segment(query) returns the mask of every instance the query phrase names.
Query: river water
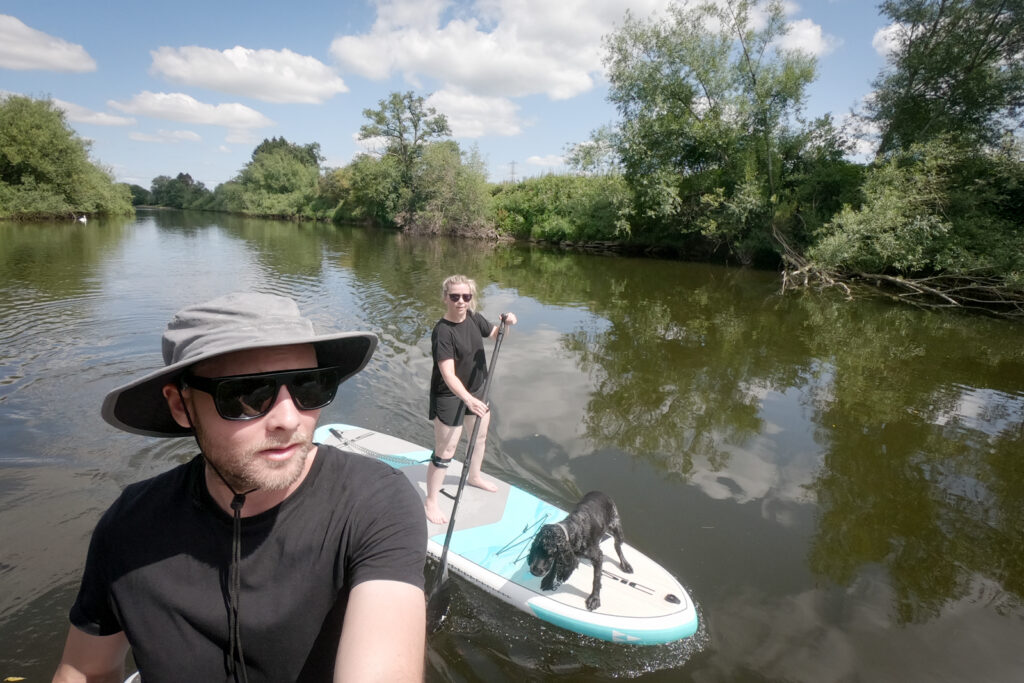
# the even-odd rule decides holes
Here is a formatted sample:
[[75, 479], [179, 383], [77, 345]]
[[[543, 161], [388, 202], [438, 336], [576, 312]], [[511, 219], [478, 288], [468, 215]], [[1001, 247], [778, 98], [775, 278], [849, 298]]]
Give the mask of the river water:
[[255, 290], [290, 295], [321, 328], [374, 330], [382, 341], [367, 369], [344, 385], [321, 421], [345, 421], [429, 445], [432, 431], [426, 419], [430, 330], [441, 313], [439, 284], [448, 273], [467, 273], [481, 286], [484, 315], [515, 310], [521, 322], [505, 337], [491, 395], [494, 412], [485, 470], [566, 508], [587, 490], [601, 489], [617, 500], [628, 541], [678, 575], [697, 603], [702, 625], [694, 639], [650, 649], [598, 642], [545, 625], [462, 583], [450, 618], [429, 643], [428, 681], [565, 680], [869, 682], [873, 681], [1021, 681], [1024, 672], [1024, 327], [981, 317], [925, 312], [869, 298], [850, 302], [828, 292], [780, 296], [775, 274], [688, 263], [410, 237], [389, 232], [168, 212], [140, 212], [135, 219], [0, 226], [0, 679], [48, 680], [59, 656], [90, 532], [122, 487], [190, 458], [195, 445], [187, 439], [156, 440], [119, 432], [100, 420], [99, 407], [105, 392], [159, 364], [159, 334], [175, 309], [230, 291]]

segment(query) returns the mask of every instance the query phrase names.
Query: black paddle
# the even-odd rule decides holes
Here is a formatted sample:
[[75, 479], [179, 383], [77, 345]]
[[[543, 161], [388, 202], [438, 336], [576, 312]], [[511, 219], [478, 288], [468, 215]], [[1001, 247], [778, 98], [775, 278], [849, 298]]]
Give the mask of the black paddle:
[[[457, 491], [450, 514], [446, 535], [435, 580], [428, 597], [427, 610], [428, 633], [436, 632], [447, 615], [450, 607], [450, 583], [448, 579], [447, 560], [450, 542], [453, 534], [457, 509], [467, 480], [481, 420], [477, 418], [470, 437]], [[482, 401], [486, 404], [499, 350], [505, 330], [505, 315], [503, 313], [483, 390]]]

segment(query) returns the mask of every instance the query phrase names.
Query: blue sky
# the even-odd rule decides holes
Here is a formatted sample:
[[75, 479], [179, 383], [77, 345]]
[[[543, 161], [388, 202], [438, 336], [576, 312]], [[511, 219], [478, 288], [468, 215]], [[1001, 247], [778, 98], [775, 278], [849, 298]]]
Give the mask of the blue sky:
[[[487, 162], [491, 181], [564, 170], [561, 159], [567, 144], [585, 141], [596, 127], [615, 121], [615, 109], [605, 101], [601, 38], [620, 23], [627, 9], [640, 18], [665, 10], [666, 0], [375, 0], [266, 2], [262, 0], [155, 3], [121, 0], [93, 3], [80, 0], [6, 0], [0, 7], [0, 92], [49, 97], [66, 110], [69, 122], [80, 136], [92, 141], [92, 158], [110, 168], [117, 180], [149, 187], [153, 177], [187, 172], [211, 188], [237, 175], [261, 139], [280, 136], [299, 144], [318, 142], [329, 166], [342, 166], [365, 147], [355, 140], [366, 110], [393, 91], [414, 90], [448, 118], [455, 137], [464, 148], [475, 144]], [[882, 51], [887, 28], [874, 3], [863, 0], [810, 0], [784, 3], [791, 30], [787, 40], [818, 57], [818, 78], [809, 90], [805, 112], [812, 117], [831, 112], [840, 120], [871, 91], [871, 81], [885, 64]]]

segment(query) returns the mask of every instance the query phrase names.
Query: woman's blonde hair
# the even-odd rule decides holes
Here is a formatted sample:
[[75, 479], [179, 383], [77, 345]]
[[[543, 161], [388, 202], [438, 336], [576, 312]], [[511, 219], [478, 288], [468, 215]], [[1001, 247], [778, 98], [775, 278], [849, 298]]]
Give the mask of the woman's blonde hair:
[[473, 296], [470, 302], [468, 302], [468, 308], [475, 313], [478, 296], [477, 287], [474, 280], [460, 274], [450, 276], [445, 279], [442, 285], [442, 301], [446, 306], [451, 286], [458, 284], [468, 285]]

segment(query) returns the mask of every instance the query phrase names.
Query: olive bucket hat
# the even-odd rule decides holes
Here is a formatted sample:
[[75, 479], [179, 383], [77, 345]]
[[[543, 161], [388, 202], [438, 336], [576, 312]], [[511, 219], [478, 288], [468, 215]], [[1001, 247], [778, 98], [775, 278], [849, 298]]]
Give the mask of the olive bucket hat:
[[348, 332], [317, 334], [311, 321], [301, 315], [293, 299], [275, 295], [245, 292], [229, 294], [201, 304], [185, 308], [174, 315], [162, 337], [162, 349], [165, 366], [110, 392], [103, 401], [102, 416], [109, 424], [125, 431], [149, 436], [172, 437], [191, 435], [193, 431], [176, 424], [161, 391], [166, 384], [176, 382], [187, 368], [201, 361], [224, 354], [250, 349], [311, 343], [316, 351], [318, 366], [338, 366], [342, 382], [364, 368], [376, 347], [378, 337], [368, 332]]

